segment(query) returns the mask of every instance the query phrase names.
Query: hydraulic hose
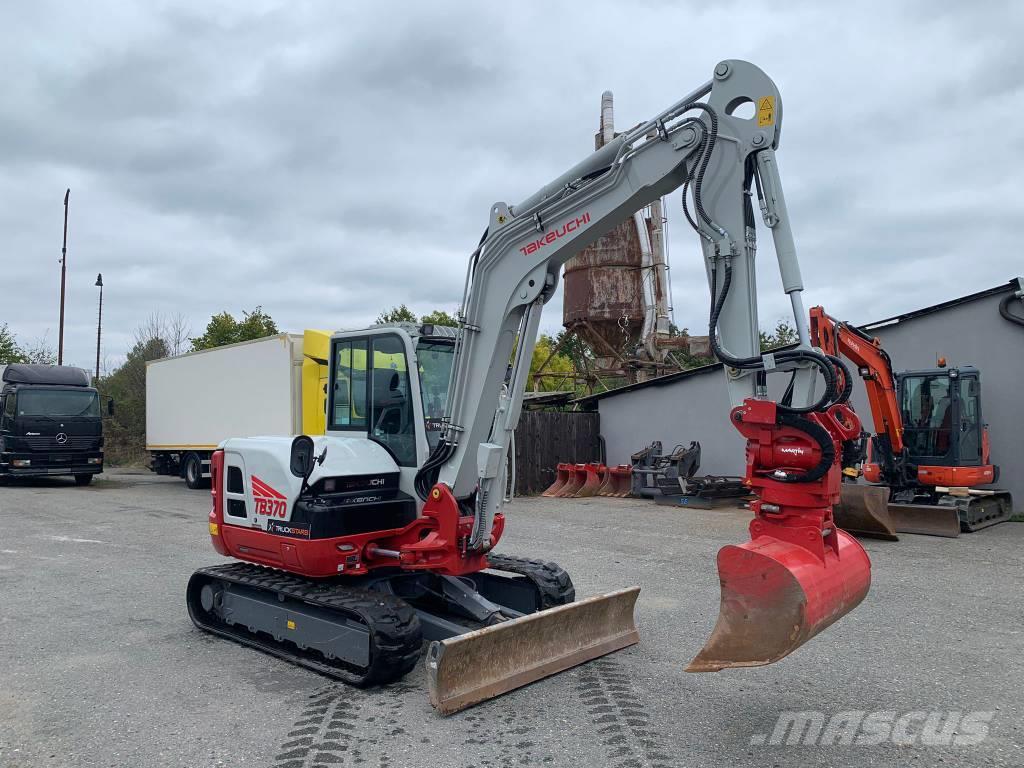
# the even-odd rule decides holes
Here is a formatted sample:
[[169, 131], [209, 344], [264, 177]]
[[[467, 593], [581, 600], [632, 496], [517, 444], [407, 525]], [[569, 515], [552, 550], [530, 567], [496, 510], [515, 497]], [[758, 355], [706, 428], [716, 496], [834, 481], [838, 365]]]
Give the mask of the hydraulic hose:
[[838, 369], [842, 375], [843, 383], [843, 390], [834, 401], [836, 403], [844, 403], [848, 402], [853, 390], [853, 386], [851, 373], [848, 367], [843, 360], [836, 356], [830, 355], [826, 355], [827, 359]]
[[815, 422], [798, 415], [783, 412], [778, 415], [781, 425], [790, 427], [806, 434], [818, 444], [821, 450], [821, 459], [815, 467], [805, 472], [796, 474], [785, 474], [772, 478], [781, 482], [790, 483], [807, 483], [815, 481], [823, 477], [830, 470], [835, 460], [835, 447], [832, 439], [828, 431]]
[[[730, 289], [732, 278], [732, 266], [727, 262], [724, 268], [724, 276], [721, 290], [717, 291], [717, 270], [712, 269], [712, 294], [718, 297], [713, 301], [709, 323], [709, 338], [712, 351], [719, 360], [729, 366], [743, 370], [764, 370], [763, 358], [759, 355], [747, 357], [735, 357], [723, 349], [717, 339], [717, 331], [718, 321]], [[825, 391], [819, 400], [810, 406], [798, 407], [779, 402], [777, 406], [780, 412], [798, 413], [821, 412], [837, 399], [835, 370], [832, 363], [821, 353], [800, 349], [775, 352], [776, 363], [801, 362], [808, 362], [817, 366], [821, 372], [825, 382]]]

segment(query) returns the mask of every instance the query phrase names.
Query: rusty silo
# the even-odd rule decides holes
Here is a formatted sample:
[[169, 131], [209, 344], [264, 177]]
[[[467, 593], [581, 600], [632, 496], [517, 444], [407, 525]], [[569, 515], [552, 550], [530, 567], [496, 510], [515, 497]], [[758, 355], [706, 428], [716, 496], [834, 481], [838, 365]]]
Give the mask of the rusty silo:
[[[566, 329], [575, 332], [595, 352], [597, 369], [611, 373], [624, 368], [626, 359], [632, 357], [641, 337], [645, 317], [644, 289], [642, 277], [642, 252], [639, 233], [634, 220], [630, 218], [566, 263], [564, 274], [563, 323]], [[614, 138], [612, 94], [606, 90], [602, 97], [600, 129], [595, 137], [595, 150]]]

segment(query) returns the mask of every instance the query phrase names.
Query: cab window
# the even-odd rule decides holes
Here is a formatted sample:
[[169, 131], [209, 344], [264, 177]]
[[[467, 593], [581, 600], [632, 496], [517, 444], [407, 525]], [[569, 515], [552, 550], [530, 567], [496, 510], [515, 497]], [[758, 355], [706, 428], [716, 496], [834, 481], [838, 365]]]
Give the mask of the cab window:
[[364, 338], [356, 340], [340, 340], [333, 342], [334, 378], [330, 392], [329, 421], [329, 430], [354, 430], [365, 431], [367, 427], [366, 391], [367, 383], [367, 342]]
[[903, 380], [901, 409], [904, 426], [904, 440], [913, 456], [928, 457], [945, 457], [951, 450], [952, 402], [949, 377], [945, 375], [907, 377]]
[[370, 437], [388, 448], [401, 466], [416, 466], [416, 438], [413, 409], [405, 348], [401, 338], [392, 334], [372, 337], [371, 402], [369, 412], [371, 424]]
[[15, 414], [15, 396], [13, 392], [3, 396], [2, 410], [0, 413], [0, 428], [12, 428]]

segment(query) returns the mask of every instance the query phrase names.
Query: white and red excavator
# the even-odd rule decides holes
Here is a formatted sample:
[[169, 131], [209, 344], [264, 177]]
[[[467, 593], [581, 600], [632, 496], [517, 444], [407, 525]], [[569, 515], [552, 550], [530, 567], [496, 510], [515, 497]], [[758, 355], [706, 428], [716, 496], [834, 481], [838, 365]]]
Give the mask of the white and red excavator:
[[[213, 506], [208, 527], [215, 551], [242, 562], [202, 568], [190, 577], [187, 607], [197, 626], [355, 685], [387, 684], [415, 666], [424, 640], [432, 641], [426, 659], [431, 702], [446, 714], [638, 641], [633, 612], [638, 587], [575, 602], [572, 580], [557, 564], [497, 553], [507, 521], [503, 510], [509, 445], [520, 411], [543, 305], [554, 296], [563, 263], [638, 210], [682, 187], [686, 216], [700, 241], [712, 298], [709, 329], [713, 351], [722, 362], [733, 406], [728, 420], [747, 439], [746, 480], [755, 495], [749, 541], [718, 552], [722, 605], [712, 636], [687, 669], [701, 671], [767, 664], [782, 658], [854, 608], [869, 591], [870, 563], [860, 544], [833, 524], [832, 509], [840, 493], [840, 445], [860, 434], [860, 422], [844, 400], [842, 362], [811, 347], [801, 295], [803, 287], [776, 158], [784, 108], [774, 81], [750, 63], [731, 59], [717, 64], [712, 78], [651, 119], [625, 132], [517, 205], [495, 203], [469, 264], [457, 331], [386, 326], [333, 335], [331, 343], [326, 436], [231, 438], [212, 457]], [[757, 204], [774, 243], [784, 291], [789, 295], [800, 343], [794, 350], [760, 353], [755, 265]], [[779, 373], [792, 377], [789, 393], [781, 403], [768, 398], [767, 376]], [[629, 536], [626, 522], [614, 535]]]

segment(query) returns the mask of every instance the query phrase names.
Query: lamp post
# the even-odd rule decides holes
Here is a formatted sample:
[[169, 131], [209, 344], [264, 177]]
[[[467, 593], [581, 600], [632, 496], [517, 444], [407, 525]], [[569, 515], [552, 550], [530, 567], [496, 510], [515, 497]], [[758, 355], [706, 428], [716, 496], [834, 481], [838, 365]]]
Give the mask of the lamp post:
[[98, 380], [100, 375], [100, 351], [101, 339], [102, 317], [103, 289], [102, 273], [98, 273], [95, 285], [100, 288], [99, 297], [98, 322], [97, 327], [96, 362], [96, 380]]
[[61, 266], [62, 264], [61, 277], [60, 312], [59, 327], [58, 352], [58, 359], [57, 364], [62, 366], [63, 356], [64, 326], [65, 304], [66, 253], [67, 230], [70, 189], [68, 188], [65, 195], [64, 202], [64, 221]]

